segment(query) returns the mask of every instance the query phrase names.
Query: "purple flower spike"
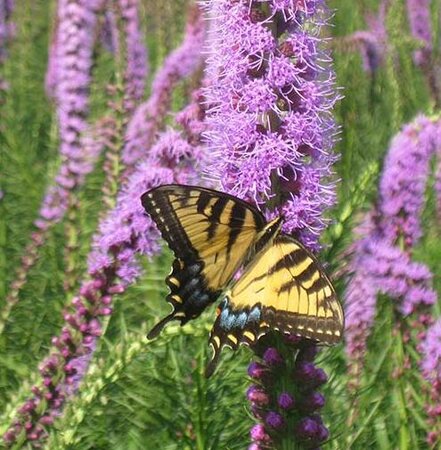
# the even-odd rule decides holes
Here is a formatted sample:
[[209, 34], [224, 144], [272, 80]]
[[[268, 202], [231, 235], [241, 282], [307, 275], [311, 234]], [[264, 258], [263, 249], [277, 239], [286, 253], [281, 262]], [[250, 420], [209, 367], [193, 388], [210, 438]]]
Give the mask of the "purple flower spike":
[[187, 25], [185, 38], [182, 44], [166, 58], [162, 67], [157, 73], [151, 87], [151, 98], [146, 102], [141, 104], [135, 111], [128, 125], [122, 157], [123, 162], [131, 169], [141, 159], [146, 157], [157, 133], [163, 123], [164, 118], [169, 109], [174, 86], [182, 79], [188, 76], [197, 69], [201, 61], [202, 49], [205, 36], [205, 25], [202, 19], [202, 15], [195, 6], [191, 12]]
[[148, 69], [147, 64], [147, 50], [144, 44], [144, 38], [141, 32], [139, 20], [139, 0], [119, 0], [120, 11], [124, 25], [127, 56], [127, 64], [124, 76], [125, 80], [126, 98], [126, 108], [130, 112], [142, 98], [144, 94], [146, 78]]
[[418, 242], [422, 234], [421, 219], [424, 203], [426, 184], [429, 176], [431, 159], [439, 147], [441, 124], [439, 120], [418, 116], [413, 122], [405, 126], [394, 138], [386, 158], [380, 184], [380, 196], [377, 208], [369, 213], [359, 227], [357, 233], [360, 237], [353, 245], [350, 251], [353, 255], [349, 270], [353, 274], [346, 289], [346, 349], [349, 361], [350, 383], [353, 389], [357, 388], [360, 377], [367, 341], [375, 316], [377, 295], [383, 293], [396, 300], [395, 309], [404, 316], [419, 315], [418, 327], [425, 327], [427, 309], [436, 302], [436, 295], [431, 286], [432, 274], [426, 265], [412, 261], [412, 249]]

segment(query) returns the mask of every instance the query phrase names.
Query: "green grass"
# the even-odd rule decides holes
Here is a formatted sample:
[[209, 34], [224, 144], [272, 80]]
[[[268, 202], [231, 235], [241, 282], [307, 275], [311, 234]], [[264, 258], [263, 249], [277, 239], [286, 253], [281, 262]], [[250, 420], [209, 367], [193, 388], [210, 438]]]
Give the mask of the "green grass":
[[[215, 375], [207, 381], [202, 374], [208, 357], [207, 335], [215, 316], [214, 307], [186, 327], [170, 326], [161, 338], [149, 343], [145, 338], [146, 331], [168, 311], [164, 279], [169, 270], [170, 254], [166, 252], [153, 261], [144, 261], [145, 275], [122, 296], [117, 297], [113, 313], [83, 386], [52, 430], [47, 449], [133, 449], [196, 450], [245, 449], [249, 443], [248, 431], [253, 422], [245, 400], [247, 384], [246, 367], [251, 355], [250, 349], [242, 348], [234, 354], [227, 350]], [[335, 273], [348, 261], [342, 252], [351, 241], [354, 224], [375, 200], [382, 161], [392, 136], [418, 113], [433, 113], [433, 104], [423, 76], [411, 61], [412, 42], [409, 37], [404, 0], [392, 0], [387, 22], [392, 54], [374, 76], [364, 73], [358, 52], [345, 52], [336, 45], [334, 54], [337, 85], [343, 87], [343, 97], [334, 111], [342, 132], [335, 149], [342, 155], [337, 167], [339, 202], [329, 215], [333, 223], [323, 236], [327, 246], [321, 257]], [[0, 115], [0, 187], [4, 194], [0, 202], [0, 307], [27, 243], [46, 187], [50, 184], [59, 164], [55, 109], [44, 93], [44, 78], [54, 5], [42, 0], [18, 2], [14, 18], [18, 28], [2, 73], [11, 85]], [[382, 297], [367, 357], [360, 389], [353, 395], [348, 392], [346, 363], [343, 346], [325, 349], [320, 356], [320, 363], [331, 376], [323, 391], [328, 401], [322, 415], [331, 429], [331, 439], [323, 448], [340, 450], [344, 449], [413, 450], [428, 448], [425, 439], [427, 427], [424, 411], [425, 395], [417, 368], [416, 355], [411, 354], [412, 367], [397, 378], [392, 375], [403, 362], [403, 350], [400, 337], [391, 333], [395, 319], [389, 298]], [[50, 339], [62, 328], [62, 310], [70, 299], [63, 290], [65, 226], [62, 222], [52, 230], [17, 304], [13, 309], [4, 334], [0, 336], [0, 414], [10, 423], [11, 413], [29, 394], [29, 383], [38, 376], [38, 364], [50, 349]], [[143, 1], [143, 28], [148, 37], [152, 72], [179, 40], [183, 29], [183, 1], [166, 3], [164, 8], [155, 8], [153, 1]], [[79, 194], [79, 274], [83, 273], [101, 205], [102, 169], [99, 165]], [[427, 264], [434, 273], [435, 286], [439, 293], [441, 245], [435, 206], [436, 199], [429, 186], [424, 217], [425, 236], [415, 253], [415, 258]], [[378, 1], [331, 0], [330, 7], [336, 10], [330, 34], [342, 37], [365, 27], [364, 11], [378, 8]], [[116, 78], [111, 55], [102, 54], [97, 60], [93, 89], [92, 118], [100, 117], [106, 110], [105, 86]], [[182, 105], [185, 86], [180, 86], [174, 100], [175, 109]], [[439, 34], [438, 13], [434, 10], [434, 35]], [[344, 279], [336, 282], [339, 293], [343, 293]], [[0, 423], [0, 432], [7, 424]]]

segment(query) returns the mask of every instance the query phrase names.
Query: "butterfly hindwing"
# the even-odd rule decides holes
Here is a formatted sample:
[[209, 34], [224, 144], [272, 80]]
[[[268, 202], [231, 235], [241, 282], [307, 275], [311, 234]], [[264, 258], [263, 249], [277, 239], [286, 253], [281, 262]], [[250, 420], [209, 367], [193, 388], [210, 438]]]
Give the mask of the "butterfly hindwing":
[[266, 221], [259, 211], [247, 203], [230, 195], [205, 188], [179, 185], [164, 185], [146, 192], [141, 198], [143, 206], [156, 223], [162, 235], [175, 255], [171, 273], [166, 280], [170, 290], [167, 300], [174, 308], [173, 312], [161, 322], [148, 334], [153, 338], [168, 321], [177, 318], [183, 323], [200, 315], [207, 305], [215, 301], [231, 279], [234, 273], [242, 263], [251, 245], [255, 242], [257, 234], [265, 227]]
[[210, 343], [214, 351], [213, 360], [207, 368], [208, 375], [213, 372], [221, 350], [224, 345], [236, 348], [240, 343], [250, 345], [270, 330], [278, 330], [285, 333], [294, 334], [328, 344], [333, 344], [340, 340], [343, 329], [343, 312], [331, 282], [315, 257], [297, 241], [286, 235], [279, 235], [257, 255], [241, 277], [227, 292], [210, 336]]

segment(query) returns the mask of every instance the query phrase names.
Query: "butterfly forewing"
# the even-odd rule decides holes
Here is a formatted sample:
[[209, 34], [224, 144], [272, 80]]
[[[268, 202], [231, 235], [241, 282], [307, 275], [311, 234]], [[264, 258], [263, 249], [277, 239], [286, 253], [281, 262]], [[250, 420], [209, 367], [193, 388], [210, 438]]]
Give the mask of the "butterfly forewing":
[[297, 241], [285, 235], [279, 235], [255, 257], [242, 276], [227, 293], [211, 333], [210, 342], [214, 350], [213, 361], [207, 369], [208, 375], [213, 371], [223, 345], [235, 348], [241, 343], [251, 345], [262, 335], [272, 329], [312, 339], [329, 344], [337, 343], [341, 338], [343, 327], [343, 312], [331, 282], [316, 258]]
[[206, 306], [216, 300], [220, 293], [227, 285], [235, 272], [242, 263], [250, 247], [255, 241], [258, 234], [266, 224], [264, 217], [254, 208], [247, 203], [230, 195], [199, 187], [176, 185], [164, 185], [147, 192], [142, 196], [142, 203], [148, 214], [152, 217], [176, 258], [172, 267], [172, 272], [166, 280], [171, 291], [166, 300], [173, 305], [174, 311], [151, 331], [148, 337], [154, 337], [166, 322], [176, 317], [183, 323], [190, 319], [198, 316]]

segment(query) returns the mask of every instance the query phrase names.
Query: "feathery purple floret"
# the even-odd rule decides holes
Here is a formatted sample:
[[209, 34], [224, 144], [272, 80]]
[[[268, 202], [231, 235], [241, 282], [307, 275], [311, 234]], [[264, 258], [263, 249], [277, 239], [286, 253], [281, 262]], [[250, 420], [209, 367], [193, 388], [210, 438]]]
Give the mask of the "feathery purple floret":
[[[210, 17], [214, 17], [211, 33], [211, 44], [213, 51], [208, 58], [207, 71], [211, 83], [205, 91], [208, 104], [206, 141], [213, 158], [207, 173], [220, 181], [223, 190], [254, 203], [270, 218], [274, 213], [268, 205], [276, 206], [277, 212], [284, 215], [284, 231], [297, 234], [305, 245], [313, 248], [317, 247], [318, 236], [325, 226], [323, 211], [334, 203], [335, 197], [333, 185], [327, 178], [332, 174], [332, 165], [337, 157], [330, 152], [336, 127], [330, 113], [335, 101], [334, 76], [329, 67], [329, 57], [320, 49], [319, 22], [325, 13], [323, 3], [314, 1], [305, 2], [275, 1], [252, 3], [223, 0], [207, 3]], [[262, 4], [267, 4], [272, 11], [269, 18], [263, 13]]]
[[424, 66], [428, 64], [431, 58], [432, 46], [432, 30], [430, 12], [430, 0], [407, 0], [407, 10], [410, 27], [413, 37], [419, 41], [421, 48], [415, 51], [413, 56], [415, 64], [419, 66]]
[[160, 125], [169, 109], [171, 100], [171, 94], [175, 85], [181, 80], [191, 74], [201, 63], [202, 50], [205, 34], [205, 25], [198, 9], [194, 8], [187, 26], [183, 43], [166, 58], [162, 67], [156, 75], [152, 85], [150, 98], [136, 109], [133, 116], [128, 125], [125, 140], [125, 145], [122, 155], [123, 162], [129, 169], [139, 160], [146, 157]]

